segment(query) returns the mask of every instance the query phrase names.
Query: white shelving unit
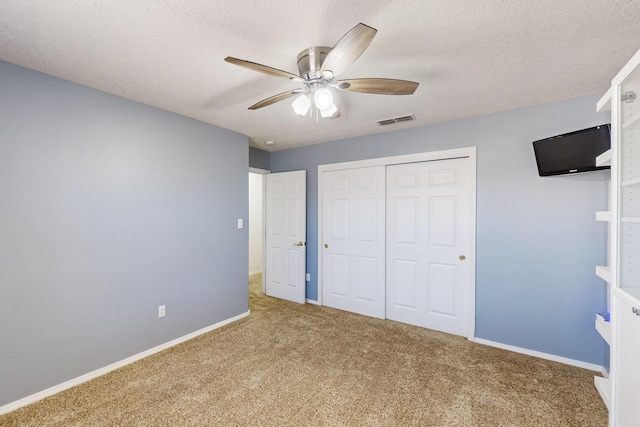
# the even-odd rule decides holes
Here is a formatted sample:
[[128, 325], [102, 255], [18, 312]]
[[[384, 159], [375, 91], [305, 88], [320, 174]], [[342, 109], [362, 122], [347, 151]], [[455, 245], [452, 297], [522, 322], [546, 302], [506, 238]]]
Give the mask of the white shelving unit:
[[632, 116], [622, 124], [621, 129], [623, 130], [632, 129], [636, 127], [640, 120], [640, 114], [635, 114]]
[[610, 149], [600, 155], [596, 157], [596, 166], [600, 167], [601, 166], [610, 166], [611, 164], [612, 152]]
[[594, 379], [594, 383], [604, 402], [608, 409], [610, 410], [611, 394], [611, 386], [609, 378], [597, 377], [597, 375]]
[[[608, 313], [605, 314], [606, 318], [600, 313], [596, 313], [595, 318], [595, 328], [609, 346], [611, 346], [612, 340], [612, 328]], [[609, 377], [594, 376], [594, 384], [596, 388], [608, 409], [610, 408], [612, 389], [612, 382]], [[607, 290], [608, 292], [612, 281], [611, 266], [611, 252], [609, 249], [608, 266], [595, 266], [595, 274], [606, 282]], [[596, 212], [596, 220], [599, 221], [607, 222], [609, 234], [611, 234], [611, 223], [613, 219], [612, 205], [610, 200], [609, 205], [609, 210]], [[611, 96], [614, 89], [610, 89], [597, 103], [597, 111], [608, 111], [611, 107]], [[596, 166], [611, 166], [613, 154], [613, 150], [609, 149], [596, 158]], [[609, 309], [609, 303], [606, 308]]]
[[609, 321], [601, 314], [596, 315], [595, 328], [610, 346], [610, 356], [611, 364], [608, 378], [594, 377], [595, 386], [609, 409], [609, 425], [623, 427], [640, 425], [640, 95], [640, 50], [612, 80], [612, 86], [597, 104], [598, 111], [611, 108], [611, 125], [612, 144], [611, 149], [596, 158], [596, 165], [611, 165], [611, 179], [609, 211], [596, 212], [596, 220], [608, 222], [609, 236], [608, 266], [596, 266], [596, 274], [608, 283], [610, 307]]
[[640, 176], [639, 178], [635, 178], [624, 181], [621, 183], [621, 187], [629, 187], [640, 184]]
[[601, 314], [596, 314], [595, 328], [607, 343], [607, 344], [611, 345], [612, 336], [612, 332], [611, 323], [604, 318]]
[[609, 266], [596, 266], [595, 270], [595, 274], [606, 282], [611, 284], [611, 270]]
[[609, 88], [606, 93], [602, 96], [600, 100], [597, 102], [596, 109], [598, 112], [605, 111], [610, 111], [611, 109], [612, 88]]

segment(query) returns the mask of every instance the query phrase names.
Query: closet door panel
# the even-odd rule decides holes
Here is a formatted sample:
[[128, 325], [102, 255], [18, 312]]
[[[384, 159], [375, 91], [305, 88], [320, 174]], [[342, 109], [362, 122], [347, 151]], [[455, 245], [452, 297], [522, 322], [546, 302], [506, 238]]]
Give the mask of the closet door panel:
[[456, 159], [387, 166], [387, 223], [386, 256], [387, 260], [386, 299], [386, 318], [464, 336], [468, 335], [469, 293], [471, 287], [465, 253], [469, 250], [470, 197], [469, 170], [469, 158]]
[[385, 312], [385, 196], [385, 166], [323, 172], [323, 184], [323, 235], [322, 290], [323, 304], [327, 306], [379, 318], [384, 318]]

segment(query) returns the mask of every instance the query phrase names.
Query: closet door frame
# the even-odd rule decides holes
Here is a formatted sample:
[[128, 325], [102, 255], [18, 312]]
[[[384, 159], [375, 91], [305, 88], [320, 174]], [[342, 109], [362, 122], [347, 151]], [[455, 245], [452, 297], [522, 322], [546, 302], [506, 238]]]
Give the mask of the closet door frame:
[[375, 166], [385, 166], [428, 161], [434, 161], [461, 158], [470, 158], [470, 189], [469, 232], [469, 251], [466, 258], [469, 263], [469, 308], [467, 336], [469, 340], [475, 340], [475, 296], [476, 280], [475, 276], [476, 266], [476, 153], [476, 146], [460, 148], [387, 157], [320, 165], [318, 167], [318, 274], [317, 282], [318, 286], [318, 304], [323, 305], [322, 297], [323, 291], [322, 287], [323, 245], [322, 239], [323, 233], [323, 183], [323, 172]]

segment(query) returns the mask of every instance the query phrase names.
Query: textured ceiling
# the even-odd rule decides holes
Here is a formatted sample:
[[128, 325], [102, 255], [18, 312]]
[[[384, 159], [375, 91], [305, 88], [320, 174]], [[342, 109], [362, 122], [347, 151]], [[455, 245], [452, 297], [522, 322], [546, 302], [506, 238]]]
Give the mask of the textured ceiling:
[[[640, 46], [640, 0], [325, 0], [321, 1], [281, 0], [135, 0], [1, 0], [0, 5], [0, 59], [248, 135], [251, 145], [269, 151], [434, 123], [604, 92], [613, 76]], [[368, 49], [340, 78], [382, 77], [416, 81], [421, 84], [413, 96], [394, 96], [339, 92], [338, 101], [343, 116], [335, 120], [319, 120], [294, 115], [288, 100], [253, 112], [246, 108], [262, 99], [300, 86], [294, 82], [258, 73], [226, 63], [223, 59], [229, 55], [297, 73], [296, 54], [310, 46], [331, 46], [360, 21], [379, 30]], [[417, 121], [380, 127], [374, 121], [413, 113]], [[277, 141], [275, 146], [264, 146], [267, 139]]]

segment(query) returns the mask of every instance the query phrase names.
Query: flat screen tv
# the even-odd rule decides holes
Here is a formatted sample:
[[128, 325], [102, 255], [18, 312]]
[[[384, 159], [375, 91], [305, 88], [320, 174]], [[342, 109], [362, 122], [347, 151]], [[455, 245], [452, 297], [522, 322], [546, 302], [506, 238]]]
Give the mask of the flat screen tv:
[[602, 166], [596, 167], [595, 158], [610, 148], [611, 144], [609, 123], [548, 138], [532, 142], [540, 176], [547, 176], [578, 173], [611, 168], [608, 166]]

